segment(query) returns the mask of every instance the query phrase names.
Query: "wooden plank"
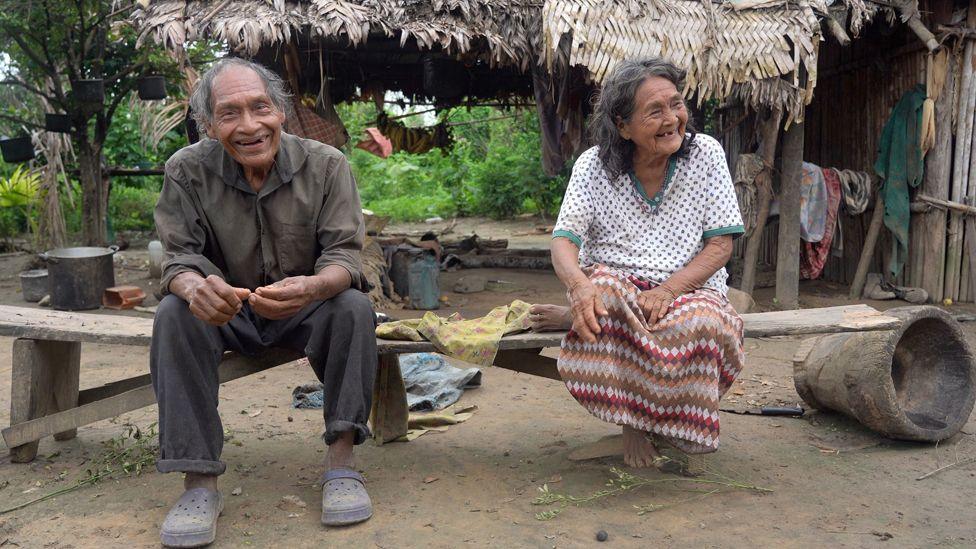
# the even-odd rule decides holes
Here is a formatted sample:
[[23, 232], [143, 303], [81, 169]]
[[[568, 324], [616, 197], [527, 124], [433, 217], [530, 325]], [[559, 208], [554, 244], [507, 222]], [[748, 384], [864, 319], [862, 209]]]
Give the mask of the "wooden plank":
[[[65, 411], [77, 407], [79, 398], [81, 344], [77, 342], [38, 342], [42, 348], [50, 348], [49, 356], [50, 366], [55, 372], [52, 389], [52, 410]], [[73, 428], [53, 435], [56, 441], [65, 441], [76, 437], [77, 430]]]
[[374, 441], [378, 445], [393, 441], [407, 434], [409, 410], [406, 397], [406, 391], [400, 370], [398, 354], [382, 354], [379, 358], [377, 377], [373, 392], [373, 402], [370, 417]]
[[[957, 76], [957, 65], [951, 59], [947, 64], [946, 79], [941, 94], [935, 102], [936, 132], [935, 146], [926, 154], [924, 177], [920, 193], [944, 201], [950, 197], [950, 173], [952, 157], [952, 115], [954, 107]], [[925, 289], [929, 295], [930, 302], [940, 303], [943, 298], [945, 258], [947, 233], [947, 212], [938, 209], [934, 209], [920, 216], [921, 230], [921, 239], [918, 245], [916, 261], [922, 264], [922, 273], [921, 280], [915, 284]]]
[[779, 200], [780, 208], [776, 271], [776, 306], [782, 309], [791, 310], [799, 308], [798, 298], [800, 249], [801, 197], [803, 172], [802, 167], [804, 143], [804, 129], [802, 123], [795, 123], [784, 133], [782, 158], [783, 168]]
[[873, 257], [877, 241], [883, 225], [884, 209], [884, 200], [879, 190], [876, 194], [875, 204], [869, 228], [866, 236], [852, 284], [849, 293], [849, 299], [855, 300], [861, 298], [869, 268]]
[[[2, 431], [2, 435], [8, 446], [12, 448], [37, 441], [46, 436], [76, 428], [150, 405], [156, 402], [152, 386], [147, 384], [97, 401], [28, 421], [15, 423]], [[279, 349], [273, 349], [256, 357], [248, 357], [228, 352], [219, 367], [219, 379], [222, 383], [259, 372], [296, 359], [302, 355], [294, 351]], [[15, 386], [11, 389], [17, 394], [23, 389]]]
[[759, 337], [779, 335], [802, 335], [862, 331], [891, 330], [901, 325], [900, 319], [887, 315], [863, 304], [856, 305], [786, 311], [779, 311], [741, 315], [745, 325], [745, 337]]
[[150, 346], [153, 319], [107, 314], [80, 313], [0, 305], [0, 336], [9, 336], [39, 340], [76, 341], [76, 342]]
[[[77, 394], [77, 379], [80, 362], [80, 345], [76, 343], [46, 342], [19, 339], [14, 342], [11, 384], [11, 422], [28, 422], [54, 411], [73, 407]], [[29, 462], [36, 456], [38, 444], [35, 439], [8, 442], [11, 452], [11, 459], [15, 462]], [[70, 426], [50, 433], [61, 433], [63, 437], [73, 436]]]

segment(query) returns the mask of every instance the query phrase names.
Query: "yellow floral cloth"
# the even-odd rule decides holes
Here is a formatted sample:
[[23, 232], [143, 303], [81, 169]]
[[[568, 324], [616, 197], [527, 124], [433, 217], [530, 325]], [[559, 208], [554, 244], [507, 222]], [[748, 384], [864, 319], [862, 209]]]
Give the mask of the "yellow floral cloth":
[[438, 351], [448, 356], [481, 366], [489, 366], [493, 363], [501, 337], [507, 334], [529, 330], [529, 304], [520, 300], [515, 300], [509, 305], [497, 307], [483, 317], [464, 321], [457, 312], [446, 318], [442, 318], [429, 311], [420, 319], [410, 319], [382, 324], [377, 327], [376, 336], [385, 339], [419, 341], [428, 340], [432, 342]]

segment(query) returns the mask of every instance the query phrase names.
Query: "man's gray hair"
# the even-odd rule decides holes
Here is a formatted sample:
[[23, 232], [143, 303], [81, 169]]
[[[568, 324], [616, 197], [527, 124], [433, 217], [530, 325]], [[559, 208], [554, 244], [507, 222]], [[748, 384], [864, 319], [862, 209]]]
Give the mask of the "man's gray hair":
[[[635, 146], [632, 141], [622, 138], [617, 127], [617, 120], [627, 122], [633, 114], [635, 107], [634, 101], [638, 88], [649, 78], [657, 76], [665, 78], [673, 83], [679, 92], [684, 92], [686, 72], [675, 65], [657, 56], [637, 61], [624, 60], [618, 63], [606, 79], [594, 103], [594, 110], [590, 117], [588, 128], [591, 141], [599, 147], [598, 155], [608, 175], [613, 179], [632, 170], [632, 162]], [[684, 156], [695, 137], [690, 114], [686, 128], [688, 135], [675, 155]]]
[[283, 81], [276, 73], [260, 64], [242, 58], [228, 57], [218, 61], [202, 75], [189, 99], [189, 103], [193, 119], [201, 131], [205, 131], [211, 124], [213, 120], [213, 83], [217, 76], [222, 72], [231, 67], [241, 67], [253, 70], [263, 81], [267, 94], [276, 108], [287, 116], [291, 110], [289, 101], [291, 96], [287, 90]]

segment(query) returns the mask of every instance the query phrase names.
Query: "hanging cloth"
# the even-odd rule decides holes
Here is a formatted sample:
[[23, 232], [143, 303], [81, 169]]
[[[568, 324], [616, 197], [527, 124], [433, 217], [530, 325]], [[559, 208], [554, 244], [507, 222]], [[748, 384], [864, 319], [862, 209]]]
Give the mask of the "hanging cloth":
[[873, 169], [883, 181], [880, 191], [884, 200], [884, 224], [892, 233], [892, 252], [888, 270], [893, 279], [898, 277], [908, 256], [910, 214], [909, 205], [909, 187], [916, 187], [922, 182], [924, 166], [921, 144], [923, 105], [926, 98], [924, 87], [920, 85], [904, 94], [894, 108], [882, 132], [878, 157]]
[[802, 162], [802, 169], [800, 217], [801, 239], [807, 242], [819, 242], [824, 238], [828, 208], [828, 201], [826, 185], [822, 169], [813, 163]]
[[807, 242], [802, 243], [801, 252], [800, 274], [803, 279], [815, 279], [820, 277], [831, 249], [834, 238], [842, 192], [840, 182], [835, 171], [828, 168], [823, 170], [823, 178], [825, 182], [827, 197], [826, 217], [823, 236], [821, 240], [815, 243]]

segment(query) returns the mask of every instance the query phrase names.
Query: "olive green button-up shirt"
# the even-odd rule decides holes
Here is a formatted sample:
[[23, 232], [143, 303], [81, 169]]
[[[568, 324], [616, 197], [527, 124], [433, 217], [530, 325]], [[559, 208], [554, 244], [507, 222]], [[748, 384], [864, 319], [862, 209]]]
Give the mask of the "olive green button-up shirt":
[[316, 274], [328, 265], [340, 265], [350, 272], [353, 288], [366, 289], [367, 284], [362, 274], [361, 253], [366, 235], [358, 191], [347, 160], [339, 150], [321, 143], [282, 133], [275, 164], [260, 191], [256, 192], [248, 185], [239, 166], [217, 140], [206, 139], [178, 151], [166, 162], [164, 183], [155, 211], [155, 226], [168, 256], [163, 266], [162, 291], [168, 294], [170, 282], [178, 274], [191, 270], [205, 276], [215, 274], [233, 286], [254, 289], [292, 276]]

